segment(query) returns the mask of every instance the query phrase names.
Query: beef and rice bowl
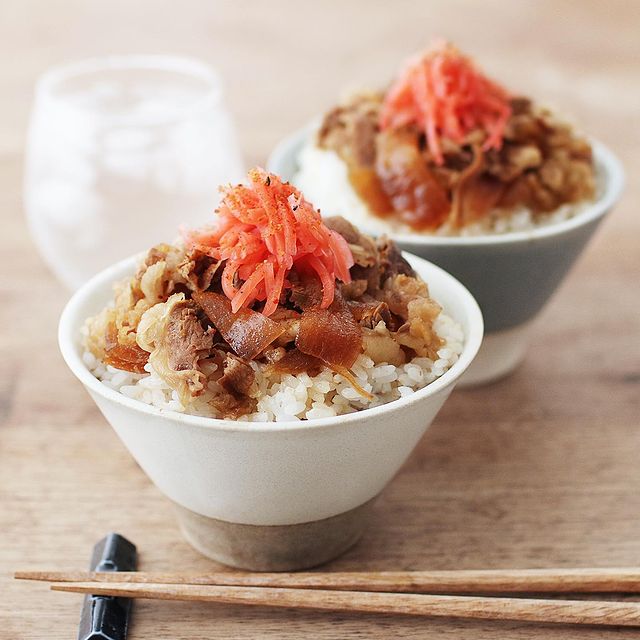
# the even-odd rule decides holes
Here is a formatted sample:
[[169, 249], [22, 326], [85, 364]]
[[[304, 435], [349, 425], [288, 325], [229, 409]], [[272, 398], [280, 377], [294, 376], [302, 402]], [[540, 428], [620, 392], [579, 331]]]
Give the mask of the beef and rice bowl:
[[386, 90], [354, 94], [328, 112], [298, 158], [299, 170], [293, 180], [324, 213], [347, 211], [360, 227], [379, 233], [467, 236], [523, 231], [565, 220], [583, 211], [595, 200], [599, 186], [590, 143], [554, 112], [525, 96], [514, 94], [483, 73], [473, 61], [448, 42], [438, 41], [430, 49], [409, 59]]
[[116, 284], [112, 303], [87, 321], [83, 330], [84, 362], [97, 378], [120, 393], [161, 409], [242, 421], [281, 421], [330, 417], [380, 405], [410, 394], [439, 377], [455, 363], [463, 348], [463, 329], [430, 297], [427, 283], [423, 282], [393, 243], [384, 236], [376, 240], [361, 233], [343, 217], [323, 218], [295, 187], [260, 169], [253, 169], [245, 184], [226, 187], [213, 225], [183, 232], [177, 243], [158, 245], [147, 252], [133, 276]]

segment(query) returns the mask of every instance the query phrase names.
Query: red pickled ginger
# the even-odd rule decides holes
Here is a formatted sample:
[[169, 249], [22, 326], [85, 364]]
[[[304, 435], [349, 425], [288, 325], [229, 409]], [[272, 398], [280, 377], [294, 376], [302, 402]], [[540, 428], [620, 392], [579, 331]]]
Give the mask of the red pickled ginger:
[[506, 90], [483, 74], [472, 61], [451, 44], [439, 39], [429, 50], [417, 57], [410, 59], [385, 96], [380, 119], [381, 129], [402, 127], [408, 124], [416, 124], [424, 130], [428, 147], [436, 163], [440, 165], [444, 163], [441, 138], [446, 137], [460, 144], [466, 133], [477, 128], [485, 129], [487, 136], [483, 150], [501, 147], [505, 124], [511, 115], [510, 98]]
[[333, 303], [336, 279], [346, 283], [351, 281], [349, 270], [353, 263], [353, 256], [345, 238], [323, 224], [320, 214], [295, 187], [261, 168], [256, 168], [249, 171], [247, 184], [222, 187], [223, 198], [217, 213], [217, 224], [207, 228], [185, 232], [185, 242], [191, 248], [196, 248], [225, 263], [222, 275], [222, 289], [230, 300], [233, 313], [258, 301], [264, 301], [263, 314], [269, 316], [276, 310], [283, 291], [291, 286], [286, 277], [293, 267], [302, 272], [315, 274], [322, 284], [322, 299], [319, 308], [327, 308]]

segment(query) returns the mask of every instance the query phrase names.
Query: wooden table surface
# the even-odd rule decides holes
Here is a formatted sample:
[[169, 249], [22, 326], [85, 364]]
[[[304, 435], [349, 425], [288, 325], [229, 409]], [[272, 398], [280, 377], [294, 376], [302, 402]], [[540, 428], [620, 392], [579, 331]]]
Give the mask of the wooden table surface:
[[[640, 228], [638, 174], [640, 167], [640, 2], [596, 2], [462, 2], [213, 2], [184, 0], [180, 3], [4, 0], [0, 8], [0, 202], [3, 223], [0, 233], [1, 338], [0, 379], [0, 638], [75, 638], [81, 596], [49, 593], [42, 585], [15, 583], [9, 573], [18, 568], [85, 568], [92, 544], [109, 530], [122, 532], [140, 545], [142, 570], [204, 570], [217, 568], [187, 545], [176, 528], [170, 506], [139, 469], [63, 363], [56, 345], [56, 323], [68, 294], [50, 275], [31, 244], [24, 222], [21, 195], [24, 134], [35, 76], [52, 64], [110, 52], [176, 52], [196, 55], [216, 65], [223, 74], [249, 162], [263, 161], [275, 141], [328, 106], [344, 89], [384, 83], [402, 57], [426, 43], [432, 34], [445, 34], [473, 53], [503, 82], [561, 107], [590, 132], [613, 147], [626, 165], [628, 180], [625, 196], [539, 319], [527, 360], [510, 379], [475, 391], [456, 391], [403, 469], [377, 503], [373, 522], [362, 542], [328, 569], [431, 569], [640, 565]], [[633, 638], [639, 631], [327, 614], [175, 603], [139, 602], [135, 608], [130, 638], [383, 638]]]

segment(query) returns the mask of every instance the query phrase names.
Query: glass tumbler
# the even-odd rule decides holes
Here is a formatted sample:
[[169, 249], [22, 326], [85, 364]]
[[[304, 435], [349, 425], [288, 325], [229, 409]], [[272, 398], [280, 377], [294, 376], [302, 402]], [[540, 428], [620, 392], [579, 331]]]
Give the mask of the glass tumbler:
[[186, 58], [167, 56], [117, 56], [81, 62], [49, 71], [38, 82], [28, 138], [25, 180], [25, 205], [31, 233], [46, 262], [61, 281], [73, 290], [108, 264], [158, 243], [174, 241], [180, 225], [196, 226], [210, 220], [219, 198], [218, 185], [241, 180], [244, 170], [233, 122], [224, 105], [221, 85], [216, 73], [204, 63]]

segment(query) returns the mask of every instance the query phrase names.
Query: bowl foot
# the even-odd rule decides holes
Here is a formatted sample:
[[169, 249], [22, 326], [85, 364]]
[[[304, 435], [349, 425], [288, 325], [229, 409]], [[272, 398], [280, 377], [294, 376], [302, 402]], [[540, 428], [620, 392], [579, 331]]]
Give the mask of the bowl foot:
[[521, 325], [505, 330], [486, 333], [476, 357], [467, 370], [461, 377], [458, 383], [458, 388], [468, 388], [493, 382], [508, 375], [514, 371], [523, 359], [527, 348], [530, 330], [532, 323], [528, 322]]
[[188, 542], [203, 555], [229, 566], [254, 571], [294, 571], [308, 568], [328, 562], [345, 552], [358, 541], [365, 528], [375, 498], [357, 507], [329, 518], [300, 524], [265, 526], [234, 523], [203, 516], [176, 504], [177, 516], [182, 533]]

